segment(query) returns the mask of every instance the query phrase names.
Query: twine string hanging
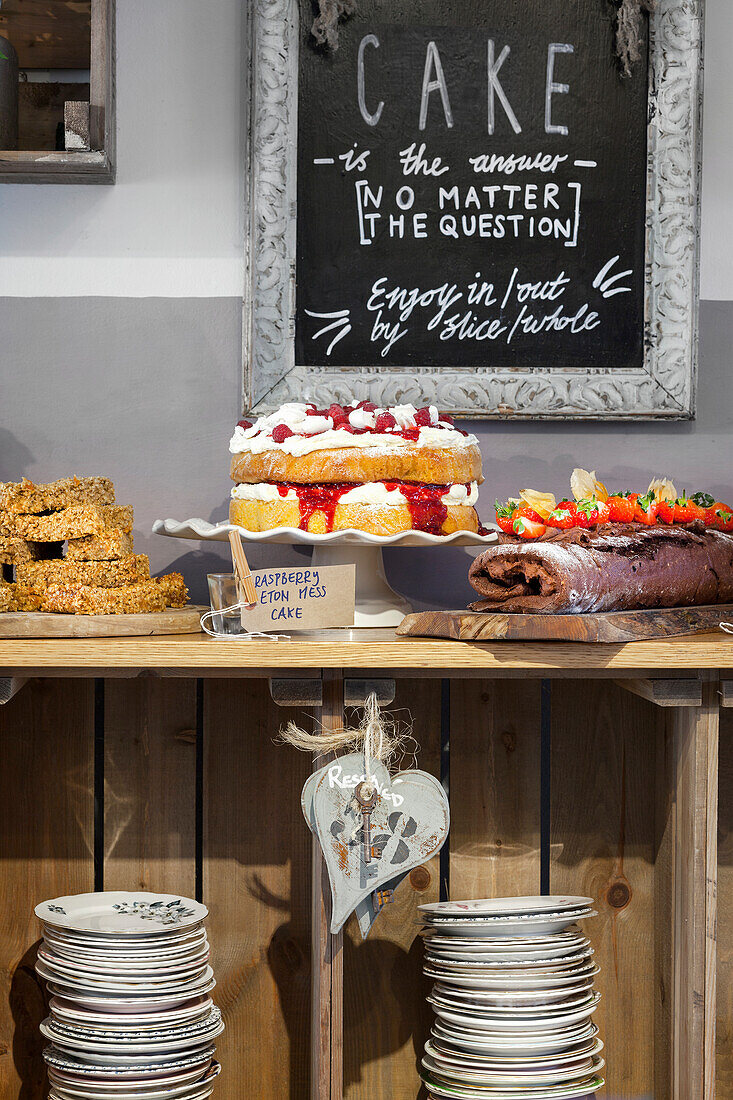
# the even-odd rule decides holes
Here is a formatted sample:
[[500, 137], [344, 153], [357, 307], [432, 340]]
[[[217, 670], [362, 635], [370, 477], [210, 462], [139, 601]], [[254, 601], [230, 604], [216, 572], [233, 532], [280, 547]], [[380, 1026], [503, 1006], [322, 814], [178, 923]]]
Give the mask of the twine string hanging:
[[[641, 59], [642, 29], [643, 14], [652, 12], [655, 8], [656, 0], [613, 0], [618, 6], [616, 21], [616, 50], [624, 75], [631, 76], [633, 65]], [[340, 21], [354, 14], [357, 8], [357, 0], [318, 0], [318, 13], [312, 25], [311, 32], [318, 44], [334, 51], [338, 49], [339, 41], [339, 25]]]
[[655, 10], [656, 0], [621, 0], [617, 17], [616, 34], [616, 50], [623, 71], [626, 76], [631, 76], [633, 65], [641, 59], [642, 31], [642, 19], [645, 12], [650, 13]]
[[[350, 729], [343, 727], [332, 730], [322, 729], [309, 733], [292, 721], [280, 732], [278, 740], [288, 745], [317, 756], [345, 750], [363, 752], [365, 760], [365, 774], [367, 783], [373, 786], [373, 764], [380, 764], [386, 767], [400, 754], [407, 753], [415, 758], [417, 745], [412, 735], [410, 724], [406, 722], [399, 722], [391, 715], [381, 711], [376, 694], [372, 691], [365, 701], [363, 719], [359, 727]], [[411, 741], [413, 748], [407, 750]]]
[[319, 12], [312, 25], [311, 33], [319, 45], [324, 45], [334, 51], [338, 49], [338, 24], [341, 19], [353, 14], [356, 10], [357, 5], [356, 0], [318, 0], [318, 6]]
[[380, 713], [375, 693], [371, 693], [366, 702], [365, 711], [365, 721], [362, 728], [364, 732], [364, 750], [366, 782], [369, 788], [373, 788], [373, 778], [371, 768], [371, 759], [381, 760], [384, 749], [384, 727], [380, 719]]

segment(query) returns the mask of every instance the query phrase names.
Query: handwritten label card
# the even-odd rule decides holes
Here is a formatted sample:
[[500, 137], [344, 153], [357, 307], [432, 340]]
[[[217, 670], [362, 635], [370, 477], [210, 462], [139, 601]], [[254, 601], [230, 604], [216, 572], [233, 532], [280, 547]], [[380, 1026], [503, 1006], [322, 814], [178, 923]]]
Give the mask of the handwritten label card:
[[355, 566], [351, 564], [318, 568], [280, 568], [253, 570], [252, 574], [259, 601], [255, 608], [244, 613], [244, 624], [248, 630], [255, 631], [287, 633], [293, 631], [352, 626], [354, 622], [355, 598]]

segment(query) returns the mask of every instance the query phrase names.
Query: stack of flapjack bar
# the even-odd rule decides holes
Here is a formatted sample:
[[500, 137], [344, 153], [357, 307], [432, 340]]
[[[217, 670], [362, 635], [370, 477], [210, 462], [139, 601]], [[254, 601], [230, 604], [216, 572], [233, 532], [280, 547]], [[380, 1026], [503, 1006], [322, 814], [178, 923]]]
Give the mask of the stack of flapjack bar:
[[0, 483], [0, 611], [34, 611], [81, 614], [126, 614], [164, 611], [166, 607], [185, 607], [189, 593], [180, 572], [151, 578], [148, 556], [133, 553], [133, 507], [115, 503], [114, 483], [103, 477], [70, 477], [47, 484], [35, 484], [25, 479], [18, 483]]

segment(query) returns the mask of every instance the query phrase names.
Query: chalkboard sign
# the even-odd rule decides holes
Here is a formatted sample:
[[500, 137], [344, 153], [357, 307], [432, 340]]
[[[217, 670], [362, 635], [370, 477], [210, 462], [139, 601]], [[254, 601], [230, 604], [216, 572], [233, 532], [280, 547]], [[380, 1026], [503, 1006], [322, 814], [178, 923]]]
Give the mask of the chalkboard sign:
[[639, 65], [630, 80], [621, 80], [611, 45], [608, 6], [598, 0], [526, 0], [522, 3], [482, 0], [480, 26], [394, 26], [360, 19], [343, 27], [339, 49], [331, 58], [311, 47], [301, 50], [299, 92], [296, 359], [309, 366], [329, 361], [356, 368], [384, 361], [404, 367], [554, 366], [640, 367], [643, 360], [647, 110], [647, 64]]
[[254, 76], [251, 177], [253, 212], [245, 328], [245, 404], [262, 412], [287, 399], [433, 401], [446, 410], [472, 416], [685, 417], [694, 412], [697, 257], [699, 95], [697, 83], [702, 0], [661, 0], [643, 31], [642, 56], [629, 78], [622, 75], [614, 47], [614, 5], [596, 0], [360, 0], [355, 15], [341, 23], [338, 50], [319, 48], [310, 31], [315, 8], [311, 0], [263, 0], [253, 16], [259, 51]]

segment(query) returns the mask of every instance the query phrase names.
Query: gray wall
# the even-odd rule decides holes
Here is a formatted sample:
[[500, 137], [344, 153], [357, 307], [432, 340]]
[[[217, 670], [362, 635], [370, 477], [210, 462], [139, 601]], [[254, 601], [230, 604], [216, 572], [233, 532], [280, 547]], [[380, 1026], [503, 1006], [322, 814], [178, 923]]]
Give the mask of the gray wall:
[[[244, 205], [242, 172], [244, 93], [241, 60], [244, 4], [239, 0], [203, 5], [197, 0], [127, 0], [117, 8], [119, 180], [114, 188], [0, 185], [0, 479], [49, 479], [72, 473], [108, 473], [117, 483], [118, 499], [135, 504], [137, 548], [150, 554], [154, 569], [181, 566], [198, 598], [204, 594], [205, 574], [222, 550], [151, 536], [149, 527], [157, 516], [223, 518], [229, 491], [227, 441], [239, 411]], [[729, 0], [707, 0], [702, 249], [702, 306], [698, 419], [691, 423], [648, 425], [478, 424], [484, 460], [483, 514], [490, 517], [492, 501], [526, 485], [563, 491], [574, 464], [595, 468], [612, 486], [643, 485], [652, 474], [668, 474], [687, 489], [705, 487], [733, 501], [733, 375], [730, 364], [733, 341], [733, 144], [731, 137], [733, 6]], [[433, 603], [459, 604], [467, 599], [465, 551], [393, 550], [386, 555], [391, 581], [417, 601], [427, 589]], [[292, 558], [299, 551], [275, 547], [251, 555], [256, 564]]]
[[[0, 353], [2, 357], [2, 428], [0, 432], [0, 477], [46, 479], [73, 473], [103, 473], [115, 479], [118, 499], [135, 505], [135, 545], [148, 554], [155, 569], [182, 568], [198, 599], [204, 595], [204, 573], [214, 566], [224, 547], [184, 543], [149, 534], [153, 520], [160, 517], [221, 519], [226, 515], [229, 488], [227, 440], [238, 413], [241, 311], [239, 299], [0, 298]], [[653, 474], [672, 476], [680, 488], [705, 488], [733, 503], [733, 373], [729, 364], [733, 337], [733, 302], [706, 302], [702, 305], [698, 418], [693, 422], [649, 425], [476, 423], [471, 426], [481, 440], [485, 478], [478, 510], [491, 519], [493, 500], [527, 486], [565, 492], [573, 465], [595, 468], [610, 487], [644, 487]], [[391, 582], [419, 602], [427, 586], [438, 604], [466, 602], [466, 551], [391, 550], [386, 557]], [[254, 565], [296, 559], [301, 550], [272, 546], [252, 553]]]

